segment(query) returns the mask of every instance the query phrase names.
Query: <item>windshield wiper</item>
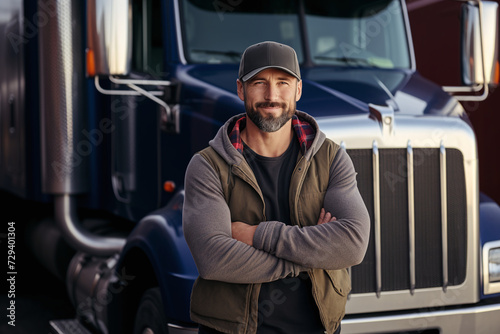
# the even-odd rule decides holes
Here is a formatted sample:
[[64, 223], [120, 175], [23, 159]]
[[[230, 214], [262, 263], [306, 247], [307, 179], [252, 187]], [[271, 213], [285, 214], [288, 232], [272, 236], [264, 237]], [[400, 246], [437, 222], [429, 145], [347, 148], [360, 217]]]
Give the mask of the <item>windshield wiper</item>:
[[369, 66], [378, 67], [374, 62], [369, 60], [369, 59], [364, 58], [344, 57], [346, 56], [341, 57], [321, 56], [317, 56], [313, 58], [319, 60], [330, 60], [343, 63], [350, 65], [361, 66]]

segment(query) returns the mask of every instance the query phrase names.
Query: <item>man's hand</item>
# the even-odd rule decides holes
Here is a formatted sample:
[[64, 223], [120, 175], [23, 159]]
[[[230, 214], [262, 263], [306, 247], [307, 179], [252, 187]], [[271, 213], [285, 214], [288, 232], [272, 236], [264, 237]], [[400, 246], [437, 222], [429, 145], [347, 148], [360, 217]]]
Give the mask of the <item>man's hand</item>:
[[[245, 223], [241, 222], [232, 222], [231, 226], [232, 234], [232, 238], [237, 240], [243, 242], [248, 245], [253, 246], [253, 239], [255, 232], [257, 228], [257, 225], [249, 225]], [[337, 220], [336, 217], [334, 217], [322, 207], [320, 214], [317, 224], [319, 225]]]
[[322, 208], [320, 214], [317, 225], [318, 225], [334, 221], [336, 220], [336, 217], [333, 217], [330, 212], [326, 212], [324, 208]]
[[258, 225], [254, 225], [254, 226], [246, 224], [242, 222], [233, 222], [231, 225], [232, 234], [232, 238], [245, 243], [248, 245], [253, 246], [253, 239], [257, 226]]

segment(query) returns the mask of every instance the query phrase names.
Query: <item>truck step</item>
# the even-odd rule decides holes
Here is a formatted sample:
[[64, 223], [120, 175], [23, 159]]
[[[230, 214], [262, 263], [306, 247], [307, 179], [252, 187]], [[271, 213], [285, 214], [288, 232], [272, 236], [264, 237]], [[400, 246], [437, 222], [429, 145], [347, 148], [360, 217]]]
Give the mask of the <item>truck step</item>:
[[53, 320], [49, 322], [50, 326], [50, 333], [53, 334], [92, 334], [92, 332], [87, 329], [83, 324], [76, 319], [65, 319], [63, 320]]

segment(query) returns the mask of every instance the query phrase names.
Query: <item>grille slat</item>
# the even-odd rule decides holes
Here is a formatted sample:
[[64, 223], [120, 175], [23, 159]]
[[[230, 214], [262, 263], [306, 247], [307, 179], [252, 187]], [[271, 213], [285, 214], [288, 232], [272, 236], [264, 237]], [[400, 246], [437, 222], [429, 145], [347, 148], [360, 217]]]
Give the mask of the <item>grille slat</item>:
[[381, 243], [381, 236], [380, 213], [380, 163], [378, 145], [376, 141], [374, 141], [372, 150], [373, 152], [373, 187], [374, 209], [374, 223], [375, 229], [374, 233], [375, 237], [375, 263], [376, 291], [378, 297], [382, 290], [382, 266]]
[[[465, 279], [466, 259], [466, 222], [466, 199], [464, 166], [462, 153], [458, 149], [434, 148], [414, 148], [390, 149], [380, 148], [375, 141], [372, 149], [347, 149], [358, 174], [358, 187], [369, 211], [371, 222], [371, 233], [368, 249], [363, 262], [359, 265], [351, 268], [352, 294], [361, 293], [419, 289], [431, 287], [445, 287], [463, 283]], [[409, 258], [413, 252], [413, 261]]]
[[446, 154], [446, 149], [444, 145], [443, 141], [441, 141], [440, 150], [440, 182], [441, 204], [441, 215], [442, 255], [442, 259], [443, 291], [446, 292], [448, 284], [448, 244], [447, 240], [448, 236], [448, 222], [447, 205], [446, 201], [447, 197], [447, 184], [446, 179], [447, 175]]
[[410, 285], [410, 289], [412, 295], [415, 289], [416, 282], [415, 273], [415, 206], [415, 201], [414, 178], [414, 164], [413, 149], [410, 141], [408, 141], [407, 150], [407, 172], [408, 194], [408, 227], [409, 233], [408, 237], [409, 241], [409, 265]]

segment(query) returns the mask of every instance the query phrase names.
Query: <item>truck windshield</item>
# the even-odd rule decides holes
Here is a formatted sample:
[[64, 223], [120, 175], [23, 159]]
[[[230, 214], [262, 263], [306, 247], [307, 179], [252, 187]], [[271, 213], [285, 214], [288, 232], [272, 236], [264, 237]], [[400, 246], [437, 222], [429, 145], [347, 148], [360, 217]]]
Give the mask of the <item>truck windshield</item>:
[[184, 53], [187, 61], [191, 63], [238, 63], [245, 48], [252, 44], [267, 40], [280, 42], [291, 46], [296, 50], [299, 62], [320, 65], [396, 68], [410, 68], [410, 59], [406, 31], [402, 8], [399, 1], [381, 0], [328, 1], [320, 0], [275, 0], [271, 1], [217, 0], [213, 1], [199, 0], [180, 0]]

